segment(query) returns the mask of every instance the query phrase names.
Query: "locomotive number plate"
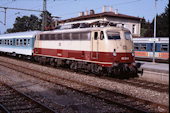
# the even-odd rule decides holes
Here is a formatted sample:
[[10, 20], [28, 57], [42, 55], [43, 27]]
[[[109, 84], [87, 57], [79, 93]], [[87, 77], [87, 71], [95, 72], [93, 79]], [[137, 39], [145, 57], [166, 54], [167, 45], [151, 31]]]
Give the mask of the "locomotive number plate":
[[121, 57], [121, 60], [129, 60], [129, 57]]

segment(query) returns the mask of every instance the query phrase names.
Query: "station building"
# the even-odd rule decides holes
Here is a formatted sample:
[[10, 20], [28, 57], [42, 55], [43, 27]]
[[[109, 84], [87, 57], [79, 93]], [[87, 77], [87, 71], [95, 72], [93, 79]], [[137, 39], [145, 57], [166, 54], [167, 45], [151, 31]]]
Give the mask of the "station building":
[[98, 21], [109, 21], [116, 24], [120, 27], [123, 27], [129, 29], [131, 32], [133, 37], [140, 37], [141, 26], [141, 22], [142, 18], [131, 16], [123, 14], [118, 13], [118, 9], [117, 8], [114, 12], [112, 7], [109, 8], [109, 11], [106, 10], [106, 6], [103, 6], [103, 8], [102, 13], [97, 13], [95, 14], [94, 10], [90, 10], [90, 12], [86, 11], [87, 12], [80, 12], [78, 17], [71, 18], [69, 19], [57, 21], [58, 25], [68, 24], [83, 23], [90, 23]]

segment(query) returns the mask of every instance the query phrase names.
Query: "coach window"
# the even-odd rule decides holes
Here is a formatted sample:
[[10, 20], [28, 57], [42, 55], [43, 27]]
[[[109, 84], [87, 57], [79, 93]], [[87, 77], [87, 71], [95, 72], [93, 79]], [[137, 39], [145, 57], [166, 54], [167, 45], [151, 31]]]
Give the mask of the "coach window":
[[0, 45], [1, 45], [2, 41], [1, 39], [0, 41]]
[[141, 50], [146, 50], [146, 44], [141, 44]]
[[70, 40], [70, 33], [63, 33], [63, 40]]
[[16, 39], [16, 46], [20, 45], [19, 44], [19, 39]]
[[169, 49], [168, 44], [161, 44], [161, 51], [166, 52], [170, 51], [168, 49], [168, 47]]
[[134, 46], [134, 50], [139, 50], [139, 44], [135, 43]]
[[24, 45], [23, 44], [23, 40], [21, 38], [20, 40], [20, 46]]
[[101, 31], [100, 38], [102, 41], [104, 38], [104, 33], [105, 32]]
[[10, 40], [8, 40], [8, 44], [6, 45], [10, 45]]
[[23, 45], [26, 46], [27, 44], [27, 39], [22, 39], [24, 40]]
[[12, 47], [13, 43], [12, 38], [10, 41], [10, 44]]
[[90, 32], [81, 32], [80, 35], [80, 40], [90, 40]]
[[27, 42], [27, 46], [30, 46], [30, 39], [28, 39]]
[[72, 33], [72, 40], [80, 40], [80, 33]]

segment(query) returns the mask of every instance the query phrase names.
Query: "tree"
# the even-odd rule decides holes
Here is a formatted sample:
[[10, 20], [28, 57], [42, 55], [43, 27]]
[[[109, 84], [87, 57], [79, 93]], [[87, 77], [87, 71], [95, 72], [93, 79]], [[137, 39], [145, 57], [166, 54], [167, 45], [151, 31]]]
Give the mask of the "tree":
[[24, 16], [21, 18], [22, 17], [17, 17], [14, 24], [13, 23], [13, 28], [7, 29], [8, 34], [9, 33], [16, 32], [26, 31], [33, 30], [40, 30], [41, 26], [41, 22], [39, 18], [38, 20], [38, 17], [34, 15], [30, 15], [30, 17], [26, 16]]
[[[6, 29], [8, 30], [6, 31], [7, 33], [18, 32], [24, 31], [35, 30], [41, 30], [42, 24], [42, 19], [40, 19], [36, 16], [35, 15], [31, 15], [29, 16], [17, 17], [14, 24], [13, 23], [13, 28]], [[54, 23], [52, 19], [51, 13], [50, 13], [47, 11], [46, 11], [47, 23], [45, 27], [46, 29], [49, 28], [53, 27]], [[40, 14], [41, 18], [43, 17], [43, 13]]]
[[[163, 14], [157, 15], [157, 20], [156, 25], [157, 23], [156, 29], [156, 33], [157, 31], [156, 36], [159, 37], [169, 37], [169, 3], [165, 9], [165, 12], [161, 13]], [[141, 36], [148, 37], [153, 37], [154, 31], [154, 18], [150, 24], [149, 20], [147, 23], [144, 19], [141, 23]]]

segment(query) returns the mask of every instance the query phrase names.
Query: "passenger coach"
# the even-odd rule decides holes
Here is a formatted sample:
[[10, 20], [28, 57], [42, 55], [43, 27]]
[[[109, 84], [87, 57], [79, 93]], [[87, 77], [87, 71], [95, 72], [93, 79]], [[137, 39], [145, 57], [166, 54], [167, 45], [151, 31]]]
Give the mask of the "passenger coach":
[[0, 52], [2, 53], [6, 53], [10, 54], [14, 56], [18, 55], [31, 56], [33, 55], [33, 51], [35, 38], [36, 33], [41, 32], [39, 31], [31, 31], [29, 32], [23, 32], [13, 33], [0, 35]]
[[[138, 60], [151, 60], [152, 62], [153, 54], [153, 37], [148, 37], [144, 38], [133, 38], [134, 46], [135, 54], [135, 58]], [[164, 62], [168, 62], [169, 60], [169, 37], [157, 37], [155, 43], [155, 57], [156, 61]]]

